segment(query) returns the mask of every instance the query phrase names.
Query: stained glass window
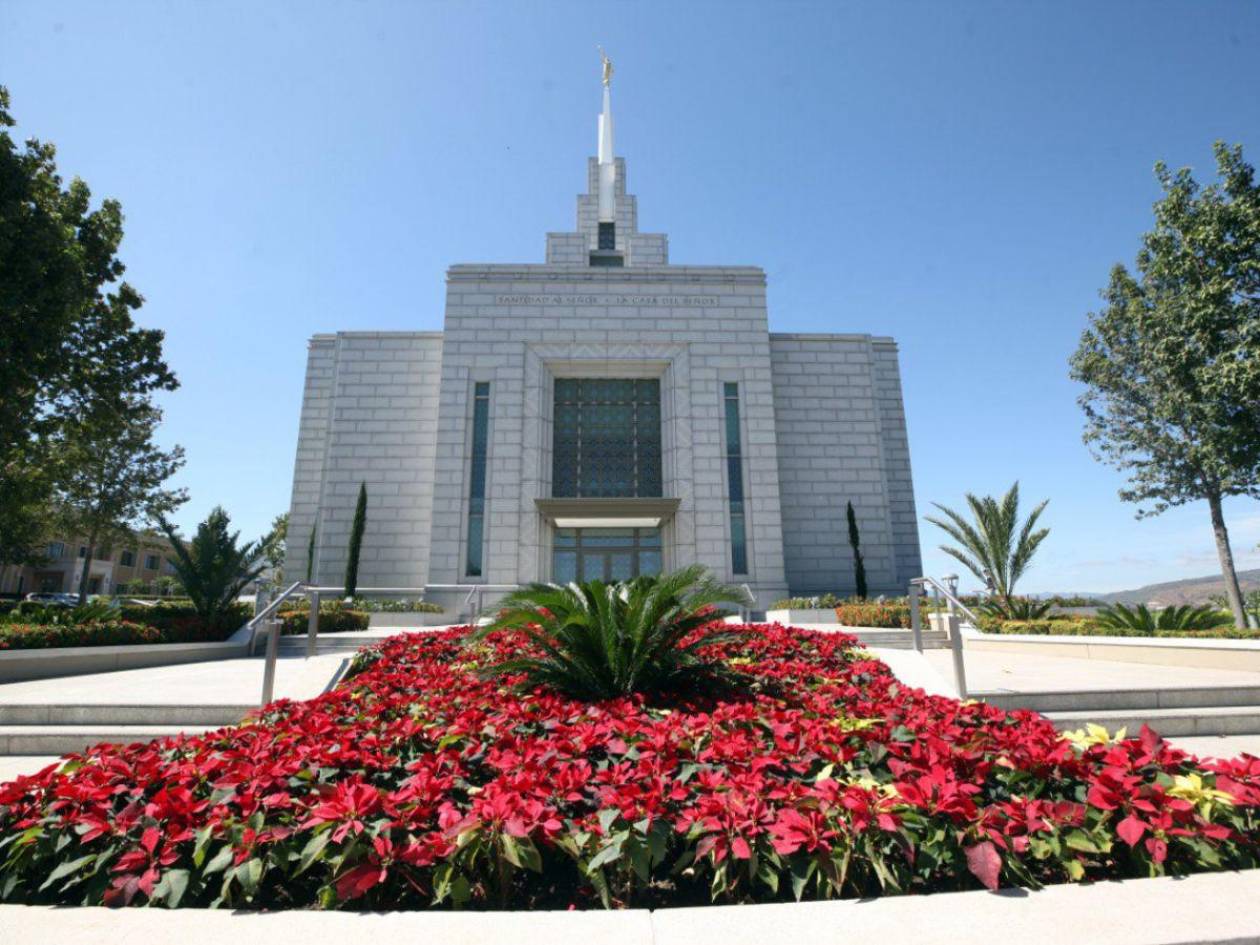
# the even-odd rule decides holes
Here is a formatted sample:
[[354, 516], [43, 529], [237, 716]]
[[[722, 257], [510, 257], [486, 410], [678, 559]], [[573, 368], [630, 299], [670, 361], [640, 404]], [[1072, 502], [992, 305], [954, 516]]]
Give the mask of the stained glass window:
[[555, 382], [553, 457], [553, 497], [658, 497], [662, 496], [660, 379], [613, 379], [559, 378]]
[[731, 534], [732, 569], [735, 574], [742, 575], [748, 572], [741, 439], [738, 383], [724, 383], [725, 428], [727, 472]]

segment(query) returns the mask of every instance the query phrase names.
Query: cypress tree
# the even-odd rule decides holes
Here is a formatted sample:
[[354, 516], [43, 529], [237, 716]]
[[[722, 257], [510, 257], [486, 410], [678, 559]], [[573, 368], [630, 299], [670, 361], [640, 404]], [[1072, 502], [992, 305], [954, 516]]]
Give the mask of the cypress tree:
[[847, 502], [847, 518], [849, 541], [853, 551], [855, 584], [856, 597], [864, 599], [867, 597], [867, 582], [863, 558], [860, 549], [860, 537], [854, 509], [851, 502]]
[[306, 583], [313, 583], [313, 569], [316, 545], [317, 526], [313, 523], [312, 530], [308, 543], [307, 556]]
[[366, 523], [367, 495], [365, 482], [361, 484], [353, 521], [349, 544], [347, 565], [345, 577], [345, 594], [348, 599], [354, 597], [357, 587], [359, 557]]

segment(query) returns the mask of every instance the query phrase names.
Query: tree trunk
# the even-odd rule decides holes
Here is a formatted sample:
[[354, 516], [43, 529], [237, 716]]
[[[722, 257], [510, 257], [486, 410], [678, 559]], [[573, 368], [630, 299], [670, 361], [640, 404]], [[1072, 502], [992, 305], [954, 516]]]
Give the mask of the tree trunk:
[[1229, 540], [1228, 532], [1223, 518], [1221, 496], [1210, 492], [1208, 499], [1218, 554], [1224, 579], [1226, 595], [1237, 627], [1246, 628], [1248, 624]]
[[81, 607], [86, 602], [90, 578], [90, 574], [91, 566], [95, 550], [96, 541], [95, 536], [90, 536], [78, 591], [78, 603]]

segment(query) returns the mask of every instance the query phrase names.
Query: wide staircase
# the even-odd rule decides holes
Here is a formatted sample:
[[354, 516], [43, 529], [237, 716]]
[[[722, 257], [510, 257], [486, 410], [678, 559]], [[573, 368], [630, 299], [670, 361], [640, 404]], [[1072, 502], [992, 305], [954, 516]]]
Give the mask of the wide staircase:
[[56, 755], [81, 751], [92, 744], [146, 741], [181, 733], [196, 734], [239, 722], [258, 705], [56, 704], [0, 704], [0, 755]]
[[1260, 734], [1260, 685], [1254, 686], [1024, 692], [977, 692], [972, 695], [1005, 709], [1026, 708], [1042, 713], [1061, 731], [1081, 729], [1088, 723], [1100, 724], [1110, 731], [1125, 727], [1129, 735], [1136, 735], [1144, 723], [1165, 737]]
[[[912, 630], [864, 628], [854, 628], [838, 626], [832, 629], [855, 636], [863, 646], [868, 647], [907, 650], [914, 649], [914, 639]], [[923, 649], [935, 649], [948, 648], [950, 644], [948, 636], [945, 632], [935, 631], [924, 629], [921, 634]]]

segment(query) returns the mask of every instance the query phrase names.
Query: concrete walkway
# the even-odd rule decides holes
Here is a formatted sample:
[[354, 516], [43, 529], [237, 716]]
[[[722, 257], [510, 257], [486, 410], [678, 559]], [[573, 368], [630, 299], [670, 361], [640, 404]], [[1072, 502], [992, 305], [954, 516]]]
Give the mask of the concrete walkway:
[[[177, 704], [230, 705], [259, 704], [265, 662], [258, 657], [195, 663], [0, 684], [0, 705], [120, 705], [173, 705]], [[277, 661], [274, 698], [308, 699], [328, 689], [347, 654], [326, 654], [307, 659], [300, 656], [280, 656]]]
[[[1242, 670], [1226, 670], [1025, 654], [965, 650], [965, 665], [968, 689], [973, 692], [1011, 692], [1096, 689], [1100, 690], [1246, 686], [1260, 685], [1260, 673]], [[923, 655], [942, 678], [952, 683], [953, 675], [951, 650], [925, 650]]]

